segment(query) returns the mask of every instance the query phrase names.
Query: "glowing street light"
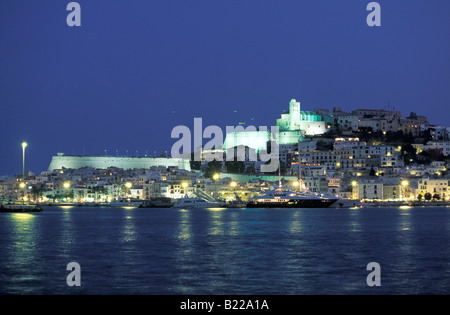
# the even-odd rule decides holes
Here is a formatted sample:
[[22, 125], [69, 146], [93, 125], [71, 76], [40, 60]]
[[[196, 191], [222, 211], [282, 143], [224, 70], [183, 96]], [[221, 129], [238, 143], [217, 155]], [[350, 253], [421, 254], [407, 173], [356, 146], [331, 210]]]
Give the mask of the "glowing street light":
[[23, 191], [22, 190], [23, 198], [22, 196], [23, 200], [22, 198], [23, 205], [25, 203], [26, 191], [26, 187], [25, 189], [26, 185], [25, 182], [21, 182], [19, 185], [19, 186]]
[[410, 183], [406, 180], [405, 180], [401, 182], [402, 188], [402, 195], [401, 197], [405, 199], [406, 199], [406, 186], [410, 185], [408, 184]]
[[126, 188], [130, 189], [132, 187], [132, 183], [131, 182], [127, 182], [125, 185]]
[[70, 183], [69, 182], [65, 182], [63, 185], [63, 187], [67, 189], [70, 188]]
[[22, 142], [23, 156], [23, 179], [25, 182], [25, 148], [27, 147], [27, 143], [26, 142]]
[[[217, 173], [216, 172], [213, 176], [213, 180], [216, 181], [220, 178], [220, 175]], [[214, 198], [218, 197], [217, 196], [217, 186], [218, 185], [214, 184]]]
[[184, 182], [182, 184], [184, 194], [185, 194], [186, 197], [187, 193], [186, 189], [188, 185], [188, 183]]

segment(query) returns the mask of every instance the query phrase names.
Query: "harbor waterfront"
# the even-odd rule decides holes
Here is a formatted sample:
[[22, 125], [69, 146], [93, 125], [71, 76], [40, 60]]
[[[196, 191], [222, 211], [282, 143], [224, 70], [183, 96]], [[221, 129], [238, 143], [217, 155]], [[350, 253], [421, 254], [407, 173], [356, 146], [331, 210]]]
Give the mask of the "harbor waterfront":
[[[403, 207], [300, 209], [278, 209], [212, 208], [194, 209], [172, 208], [144, 208], [47, 206], [40, 213], [0, 213], [0, 220], [0, 294], [227, 294], [231, 295], [256, 294], [292, 295], [303, 294], [450, 294], [450, 207]], [[371, 261], [381, 265], [381, 286], [369, 287], [365, 281], [369, 273], [365, 268]], [[81, 266], [81, 287], [69, 287], [65, 280], [70, 273], [65, 266], [75, 261]]]

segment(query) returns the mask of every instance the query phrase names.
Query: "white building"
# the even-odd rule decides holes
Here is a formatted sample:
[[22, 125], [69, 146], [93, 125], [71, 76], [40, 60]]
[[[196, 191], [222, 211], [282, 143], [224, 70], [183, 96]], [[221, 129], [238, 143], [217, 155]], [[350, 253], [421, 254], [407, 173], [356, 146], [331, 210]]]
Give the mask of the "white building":
[[442, 150], [442, 154], [445, 156], [449, 156], [450, 152], [450, 141], [429, 141], [425, 147], [425, 150], [432, 149], [437, 149]]
[[352, 199], [357, 200], [379, 200], [383, 198], [383, 183], [378, 180], [364, 180], [352, 181]]
[[337, 118], [337, 122], [342, 130], [346, 130], [357, 131], [359, 126], [359, 118], [355, 115], [343, 115], [345, 116], [340, 116]]
[[418, 195], [422, 195], [422, 197], [424, 197], [426, 193], [430, 193], [432, 197], [436, 194], [440, 196], [441, 200], [445, 199], [445, 200], [449, 198], [448, 191], [448, 179], [437, 179], [423, 178], [419, 180], [417, 184], [417, 188], [414, 189], [414, 193], [416, 197], [416, 199]]
[[334, 142], [334, 150], [339, 150], [351, 148], [360, 146], [364, 146], [367, 144], [364, 142], [362, 142], [358, 139], [360, 138], [336, 138]]

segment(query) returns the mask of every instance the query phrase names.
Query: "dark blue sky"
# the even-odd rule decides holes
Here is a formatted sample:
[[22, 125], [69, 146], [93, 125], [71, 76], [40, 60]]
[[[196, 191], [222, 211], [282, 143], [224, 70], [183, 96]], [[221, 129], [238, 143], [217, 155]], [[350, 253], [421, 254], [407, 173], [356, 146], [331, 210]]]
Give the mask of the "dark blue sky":
[[235, 125], [242, 120], [252, 124], [272, 126], [293, 97], [300, 101], [304, 110], [339, 106], [348, 111], [359, 108], [383, 108], [389, 103], [406, 116], [412, 111], [429, 117], [431, 123], [447, 125], [450, 101], [450, 0], [379, 1], [382, 11], [382, 27], [370, 28], [366, 23], [368, 0], [290, 0], [274, 1], [252, 0], [107, 0], [80, 0], [82, 27], [69, 27], [66, 23], [68, 0], [9, 0], [0, 2], [0, 74], [1, 138], [0, 175], [20, 174], [22, 165], [21, 141], [27, 140], [27, 169], [37, 172], [47, 169], [51, 156], [59, 152], [70, 154], [103, 154], [105, 149], [110, 154], [124, 154], [127, 149], [130, 155], [169, 151], [175, 140], [170, 138], [171, 130], [177, 125], [193, 126], [193, 117], [202, 117], [205, 125]]

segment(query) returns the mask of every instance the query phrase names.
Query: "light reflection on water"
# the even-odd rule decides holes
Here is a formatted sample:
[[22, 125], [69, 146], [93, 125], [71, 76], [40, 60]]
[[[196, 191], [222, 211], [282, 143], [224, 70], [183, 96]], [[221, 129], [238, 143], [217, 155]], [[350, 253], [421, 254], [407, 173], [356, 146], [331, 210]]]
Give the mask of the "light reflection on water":
[[123, 221], [122, 234], [121, 241], [124, 242], [130, 242], [135, 241], [137, 236], [136, 233], [135, 221], [132, 213], [125, 212], [124, 215]]
[[[450, 211], [446, 208], [428, 208], [294, 209], [143, 209], [54, 207], [37, 214], [5, 214], [0, 216], [0, 293], [68, 294], [73, 293], [98, 294], [286, 294], [395, 293], [450, 293]], [[82, 287], [69, 289], [65, 283], [67, 262], [79, 262], [82, 269]], [[369, 288], [366, 284], [366, 265], [374, 260], [382, 265], [382, 288]]]
[[[38, 244], [40, 237], [40, 229], [36, 222], [37, 220], [35, 214], [25, 213], [13, 213], [7, 215], [7, 224], [6, 228], [9, 231], [7, 239], [2, 237], [2, 246], [6, 245], [8, 250], [9, 255], [0, 255], [3, 262], [4, 260], [5, 269], [2, 268], [2, 273], [8, 273], [11, 277], [5, 282], [15, 288], [15, 293], [23, 292], [30, 294], [35, 286], [40, 287], [39, 281], [40, 279], [39, 274], [42, 273], [42, 265], [36, 263], [39, 258], [39, 251]], [[4, 281], [4, 277], [2, 274], [0, 283]], [[10, 241], [6, 244], [3, 243], [6, 239]]]

